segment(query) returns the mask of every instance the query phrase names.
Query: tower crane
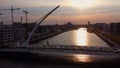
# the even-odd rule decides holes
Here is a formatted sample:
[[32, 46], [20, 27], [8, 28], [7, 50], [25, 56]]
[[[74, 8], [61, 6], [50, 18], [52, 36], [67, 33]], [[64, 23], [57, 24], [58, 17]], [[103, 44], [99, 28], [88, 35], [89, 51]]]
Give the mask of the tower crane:
[[0, 16], [4, 14], [0, 13]]
[[28, 23], [28, 16], [26, 16], [30, 13], [26, 10], [23, 10], [23, 11], [25, 14], [26, 19], [26, 23]]
[[16, 10], [20, 10], [20, 8], [13, 8], [13, 7], [12, 5], [10, 9], [0, 9], [1, 10], [11, 10], [11, 12], [12, 24], [14, 23], [14, 13], [12, 13]]

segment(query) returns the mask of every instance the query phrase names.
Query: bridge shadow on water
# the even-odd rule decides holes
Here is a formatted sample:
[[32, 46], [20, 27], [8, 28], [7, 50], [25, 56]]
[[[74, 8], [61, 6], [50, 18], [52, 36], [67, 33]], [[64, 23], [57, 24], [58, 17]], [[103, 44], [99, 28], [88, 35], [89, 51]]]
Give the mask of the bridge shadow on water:
[[105, 61], [101, 62], [89, 62], [91, 63], [87, 62], [89, 63], [85, 62], [86, 63], [81, 62], [77, 63], [79, 62], [74, 62], [67, 59], [63, 58], [59, 56], [54, 56], [44, 55], [38, 54], [22, 53], [16, 53], [6, 52], [2, 52], [0, 56], [0, 68], [106, 68], [113, 67], [117, 68], [115, 67], [120, 67], [120, 62], [119, 62], [120, 60], [110, 61], [106, 62], [108, 61], [103, 62]]

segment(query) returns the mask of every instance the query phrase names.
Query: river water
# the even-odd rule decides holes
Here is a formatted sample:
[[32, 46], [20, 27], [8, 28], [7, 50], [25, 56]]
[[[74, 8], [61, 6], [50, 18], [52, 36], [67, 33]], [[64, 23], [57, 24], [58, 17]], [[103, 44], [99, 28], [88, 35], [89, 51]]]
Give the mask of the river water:
[[44, 44], [44, 46], [47, 42], [47, 40], [48, 40], [50, 45], [68, 45], [83, 46], [91, 46], [104, 47], [108, 47], [110, 46], [106, 43], [94, 33], [90, 33], [86, 31], [88, 30], [85, 28], [81, 28], [77, 30], [73, 30], [71, 31], [65, 32], [59, 35], [53, 37], [46, 40], [42, 41], [38, 44], [36, 45], [39, 45]]

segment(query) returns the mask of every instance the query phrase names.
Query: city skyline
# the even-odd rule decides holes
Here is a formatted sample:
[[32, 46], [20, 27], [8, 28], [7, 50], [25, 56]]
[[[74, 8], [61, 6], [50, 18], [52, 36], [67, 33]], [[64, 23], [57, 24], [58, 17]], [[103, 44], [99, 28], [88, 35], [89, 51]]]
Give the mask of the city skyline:
[[19, 65], [19, 68], [39, 68], [43, 67], [48, 68], [55, 68], [59, 67], [68, 68], [101, 68], [108, 68], [112, 67], [115, 68], [120, 66], [120, 33], [120, 4], [120, 0], [0, 0], [0, 67], [7, 68], [17, 68]]
[[[64, 24], [68, 22], [69, 21], [73, 22], [75, 24], [85, 24], [88, 22], [86, 21], [91, 21], [93, 23], [98, 23], [98, 22], [102, 23], [107, 22], [105, 23], [118, 22], [120, 21], [120, 15], [119, 17], [120, 11], [120, 4], [119, 6], [120, 1], [118, 0], [90, 0], [92, 1], [88, 0], [81, 1], [79, 0], [46, 0], [48, 1], [44, 0], [24, 0], [26, 1], [20, 0], [1, 0], [0, 5], [0, 9], [9, 9], [12, 5], [13, 6], [16, 8], [21, 8], [21, 10], [19, 11], [15, 11], [14, 14], [15, 22], [19, 22], [20, 20], [21, 15], [23, 18], [23, 22], [25, 22], [25, 17], [23, 12], [21, 11], [25, 9], [26, 9], [31, 13], [28, 16], [28, 18], [29, 22], [33, 22], [42, 16], [43, 16], [47, 13], [53, 8], [58, 5], [62, 6], [54, 13], [44, 21], [44, 24]], [[1, 20], [5, 23], [10, 24], [11, 22], [11, 15], [10, 11], [2, 11], [0, 10], [0, 13], [4, 13], [2, 14], [4, 15], [0, 16], [0, 20]], [[24, 4], [25, 2], [25, 6]]]

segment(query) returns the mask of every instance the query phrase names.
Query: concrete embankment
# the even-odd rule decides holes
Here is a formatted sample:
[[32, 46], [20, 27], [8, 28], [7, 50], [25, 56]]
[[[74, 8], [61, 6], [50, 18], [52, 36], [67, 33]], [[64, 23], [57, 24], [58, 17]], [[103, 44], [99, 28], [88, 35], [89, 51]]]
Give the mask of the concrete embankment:
[[111, 40], [99, 33], [95, 32], [96, 36], [97, 35], [102, 39], [111, 47], [120, 47], [120, 45], [117, 44]]
[[64, 32], [60, 32], [58, 33], [52, 33], [42, 37], [37, 39], [33, 39], [29, 42], [31, 43], [35, 43], [48, 38], [55, 36]]
[[76, 29], [68, 29], [70, 30], [65, 30], [60, 32], [52, 33], [48, 34], [44, 36], [33, 39], [29, 42], [32, 44], [32, 43], [36, 43], [42, 40], [55, 36], [68, 31], [74, 30]]

